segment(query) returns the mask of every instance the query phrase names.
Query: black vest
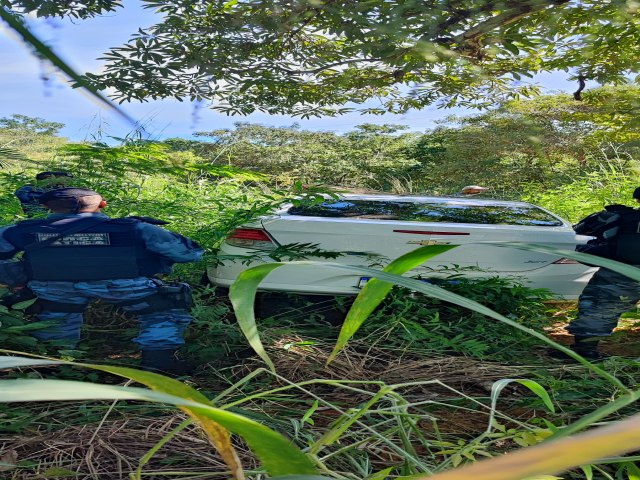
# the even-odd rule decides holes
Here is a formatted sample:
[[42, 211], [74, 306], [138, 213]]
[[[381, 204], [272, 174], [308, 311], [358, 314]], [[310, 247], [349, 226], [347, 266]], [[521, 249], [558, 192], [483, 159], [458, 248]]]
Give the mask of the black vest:
[[[143, 276], [152, 276], [163, 271], [162, 258], [148, 251], [137, 227], [139, 221], [130, 219], [110, 219], [95, 225], [96, 217], [88, 216], [77, 220], [78, 217], [67, 217], [58, 220], [44, 219], [22, 221], [4, 232], [3, 237], [18, 249], [24, 251], [24, 258], [29, 280], [50, 281], [85, 281], [133, 278]], [[84, 223], [89, 227], [65, 236], [64, 231]], [[38, 243], [61, 236], [47, 246], [37, 247]]]

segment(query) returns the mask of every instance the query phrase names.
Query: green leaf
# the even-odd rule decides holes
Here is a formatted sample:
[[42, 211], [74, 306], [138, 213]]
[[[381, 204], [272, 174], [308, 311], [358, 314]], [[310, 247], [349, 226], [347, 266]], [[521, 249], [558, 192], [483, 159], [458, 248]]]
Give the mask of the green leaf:
[[[392, 283], [373, 278], [364, 287], [356, 298], [345, 319], [335, 346], [327, 361], [328, 364], [334, 359], [358, 330], [369, 316], [379, 305], [393, 287]], [[417, 267], [432, 258], [457, 246], [455, 245], [431, 245], [416, 249], [390, 262], [382, 271], [386, 272], [401, 275]]]
[[319, 405], [319, 401], [315, 400], [313, 404], [303, 416], [301, 420], [302, 424], [306, 422], [312, 425], [314, 424], [313, 420], [311, 418], [313, 414], [315, 412]]
[[386, 480], [389, 475], [390, 475], [394, 468], [393, 466], [392, 466], [372, 474], [365, 479], [368, 480]]
[[253, 307], [257, 285], [274, 269], [285, 265], [289, 268], [294, 268], [298, 265], [320, 265], [326, 268], [333, 268], [375, 278], [391, 283], [464, 307], [502, 322], [514, 328], [524, 332], [561, 351], [626, 393], [631, 391], [618, 378], [580, 356], [570, 349], [553, 341], [544, 334], [520, 324], [474, 301], [430, 284], [406, 277], [370, 268], [324, 262], [300, 261], [298, 262], [265, 264], [250, 268], [240, 274], [230, 289], [230, 297], [234, 306], [241, 305], [242, 309], [235, 311], [239, 321], [244, 323], [243, 332], [248, 331], [252, 337], [247, 337], [254, 349], [258, 346], [260, 356], [268, 359], [268, 365], [273, 369], [273, 364], [264, 350], [256, 328]]
[[631, 462], [626, 462], [628, 463], [624, 463], [628, 479], [629, 480], [640, 480], [640, 469], [635, 463]]
[[504, 48], [515, 55], [518, 55], [520, 52], [517, 46], [510, 42], [505, 42], [503, 45]]
[[79, 473], [60, 467], [52, 467], [41, 473], [42, 477], [47, 479], [51, 478], [72, 477], [76, 477], [80, 475]]
[[593, 469], [591, 465], [585, 465], [580, 467], [583, 472], [585, 475], [585, 480], [592, 480], [593, 478]]
[[275, 371], [275, 366], [266, 352], [260, 338], [255, 320], [254, 306], [256, 293], [258, 286], [270, 272], [285, 264], [283, 263], [271, 263], [257, 266], [243, 271], [229, 289], [229, 298], [233, 306], [239, 326], [251, 346], [254, 350], [265, 362], [271, 371]]
[[526, 387], [540, 398], [551, 413], [555, 413], [555, 408], [546, 390], [538, 383], [532, 380], [524, 379], [502, 379], [493, 383], [491, 393], [491, 410], [488, 425], [487, 432], [490, 432], [494, 425], [494, 421], [497, 403], [501, 391], [510, 383], [518, 383]]
[[[167, 403], [176, 405], [190, 415], [207, 433], [212, 440], [217, 440], [216, 447], [224, 449], [227, 442], [219, 426], [242, 437], [260, 460], [267, 471], [272, 475], [300, 474], [315, 474], [315, 468], [309, 459], [287, 439], [280, 434], [250, 419], [212, 406], [206, 397], [194, 389], [176, 380], [154, 373], [141, 371], [130, 368], [76, 363], [53, 360], [31, 359], [20, 357], [0, 357], [0, 369], [28, 366], [57, 365], [72, 365], [109, 372], [150, 386], [153, 390], [131, 387], [124, 387], [58, 380], [8, 380], [0, 381], [0, 389], [3, 393], [0, 402], [44, 401], [65, 400], [118, 400], [131, 399]], [[229, 452], [221, 452], [227, 462]]]

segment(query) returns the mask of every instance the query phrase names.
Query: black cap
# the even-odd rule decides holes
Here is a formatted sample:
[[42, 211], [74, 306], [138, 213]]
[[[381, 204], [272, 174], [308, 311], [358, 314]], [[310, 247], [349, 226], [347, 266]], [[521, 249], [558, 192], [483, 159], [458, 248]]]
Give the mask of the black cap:
[[64, 177], [73, 178], [73, 175], [67, 172], [61, 171], [47, 171], [45, 172], [41, 172], [39, 173], [35, 176], [36, 180], [43, 180], [47, 178], [56, 177]]
[[45, 192], [41, 197], [40, 195], [39, 201], [42, 205], [56, 200], [61, 200], [76, 199], [81, 197], [92, 196], [101, 196], [98, 192], [89, 189], [81, 188], [59, 188], [61, 189], [56, 189]]
[[632, 198], [633, 197], [635, 199], [640, 199], [640, 187], [639, 187], [634, 190]]

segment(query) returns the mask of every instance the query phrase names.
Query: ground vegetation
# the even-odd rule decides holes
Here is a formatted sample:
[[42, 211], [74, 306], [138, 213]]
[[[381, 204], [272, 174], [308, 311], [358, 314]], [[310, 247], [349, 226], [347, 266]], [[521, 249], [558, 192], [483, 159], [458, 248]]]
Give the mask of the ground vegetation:
[[[197, 287], [196, 319], [181, 355], [196, 366], [195, 375], [186, 381], [220, 406], [257, 421], [294, 440], [294, 444], [313, 453], [329, 478], [376, 480], [438, 472], [537, 443], [588, 414], [609, 408], [598, 417], [605, 422], [623, 418], [633, 410], [632, 404], [611, 410], [610, 401], [636, 388], [640, 372], [631, 357], [640, 344], [635, 311], [627, 314], [618, 332], [602, 348], [614, 356], [601, 367], [619, 380], [615, 384], [581, 364], [567, 365], [551, 360], [541, 341], [468, 309], [396, 287], [331, 364], [327, 364], [349, 304], [343, 299], [312, 299], [290, 295], [259, 298], [257, 326], [276, 373], [268, 372], [239, 329], [226, 292], [204, 285]], [[479, 117], [459, 118], [425, 134], [409, 134], [393, 126], [363, 126], [343, 135], [242, 124], [235, 129], [201, 134], [202, 141], [147, 142], [134, 138], [92, 143], [71, 143], [55, 135], [59, 127], [44, 120], [15, 116], [0, 120], [0, 138], [21, 138], [1, 175], [7, 192], [0, 200], [0, 216], [4, 225], [23, 217], [11, 190], [32, 180], [38, 170], [72, 171], [76, 184], [97, 189], [110, 200], [110, 215], [149, 215], [169, 221], [168, 227], [198, 240], [209, 251], [203, 264], [179, 268], [174, 276], [198, 285], [206, 264], [216, 261], [215, 247], [228, 231], [302, 192], [360, 187], [400, 192], [454, 193], [458, 186], [433, 186], [458, 161], [461, 174], [471, 167], [468, 138], [490, 137], [475, 159], [500, 159], [500, 168], [486, 160], [486, 168], [494, 168], [492, 193], [510, 198], [535, 198], [553, 211], [577, 216], [610, 201], [626, 201], [636, 180], [634, 134], [604, 114], [599, 122], [589, 122], [571, 113], [565, 97], [541, 98], [536, 102], [509, 102], [496, 111]], [[141, 470], [146, 477], [219, 478], [229, 466], [213, 451], [202, 429], [166, 406], [122, 400], [106, 402], [0, 404], [0, 470], [6, 478], [126, 478]], [[2, 348], [51, 355], [71, 361], [137, 366], [137, 354], [129, 340], [137, 330], [130, 317], [99, 304], [89, 310], [83, 340], [78, 350], [60, 350], [59, 346], [35, 342], [28, 332], [40, 325], [29, 320], [25, 304], [0, 311]], [[548, 294], [496, 279], [470, 283], [455, 273], [442, 287], [492, 308], [499, 314], [565, 344], [570, 340], [561, 328], [574, 313], [574, 303], [549, 303]], [[63, 365], [44, 371], [25, 367], [3, 371], [4, 379], [56, 378], [122, 386], [122, 379], [108, 373]], [[634, 478], [635, 456], [613, 458], [569, 471], [562, 478]], [[262, 463], [241, 439], [232, 442], [249, 478], [264, 479]], [[304, 173], [297, 164], [311, 144], [317, 147]], [[540, 161], [535, 176], [527, 163], [512, 160], [519, 155]], [[353, 162], [364, 172], [361, 177], [353, 172]], [[498, 175], [505, 164], [512, 175]]]

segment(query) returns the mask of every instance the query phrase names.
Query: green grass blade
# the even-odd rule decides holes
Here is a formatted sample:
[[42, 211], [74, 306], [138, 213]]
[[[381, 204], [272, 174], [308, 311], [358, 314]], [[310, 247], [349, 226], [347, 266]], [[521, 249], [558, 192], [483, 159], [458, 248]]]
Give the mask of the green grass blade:
[[314, 475], [289, 475], [285, 476], [281, 476], [272, 478], [271, 480], [335, 480], [335, 477], [330, 477]]
[[[105, 371], [134, 380], [149, 386], [152, 390], [130, 387], [117, 387], [114, 391], [106, 385], [56, 380], [0, 380], [0, 402], [63, 400], [103, 400], [136, 399], [168, 403], [176, 405], [191, 416], [209, 435], [222, 435], [217, 425], [242, 437], [260, 460], [267, 471], [272, 475], [303, 474], [314, 474], [316, 470], [309, 458], [282, 435], [250, 419], [212, 406], [206, 397], [194, 389], [176, 380], [157, 374], [128, 368], [19, 357], [0, 357], [0, 369], [30, 366], [55, 365], [71, 365]], [[65, 382], [63, 385], [51, 382]]]
[[[241, 272], [230, 288], [229, 297], [234, 309], [239, 326], [253, 349], [263, 360], [268, 366], [270, 370], [275, 372], [275, 368], [261, 341], [256, 323], [254, 307], [256, 294], [259, 284], [275, 269], [286, 265], [307, 264], [326, 265], [322, 262], [274, 262], [253, 267]], [[366, 318], [384, 298], [392, 287], [391, 283], [378, 280], [374, 278], [365, 287], [358, 297], [364, 296], [352, 306], [339, 337], [339, 344], [344, 346]], [[384, 269], [393, 273], [404, 273], [420, 265], [430, 258], [455, 247], [447, 245], [433, 245], [419, 248], [394, 260]], [[372, 273], [379, 271], [371, 269]], [[336, 354], [332, 353], [330, 359]]]
[[502, 390], [510, 383], [518, 383], [526, 387], [540, 398], [551, 413], [555, 413], [555, 408], [547, 391], [538, 383], [532, 380], [524, 379], [510, 379], [508, 378], [499, 380], [493, 383], [491, 391], [491, 410], [488, 425], [487, 432], [490, 432], [493, 426], [498, 399]]
[[[304, 261], [260, 265], [244, 271], [238, 278], [232, 287], [236, 287], [236, 294], [250, 296], [250, 301], [245, 300], [241, 311], [236, 310], [236, 316], [251, 316], [247, 318], [237, 319], [247, 323], [251, 328], [252, 340], [260, 342], [253, 312], [253, 301], [258, 284], [269, 272], [284, 265], [288, 268], [293, 268], [297, 265], [315, 265], [347, 271], [351, 273], [375, 278], [407, 288], [469, 309], [495, 319], [516, 329], [521, 330], [573, 358], [591, 371], [605, 379], [625, 393], [630, 393], [630, 389], [614, 376], [580, 356], [572, 350], [553, 341], [543, 334], [520, 324], [476, 302], [436, 286], [414, 279], [370, 268], [364, 267], [324, 262]], [[246, 274], [253, 270], [266, 272], [262, 275]], [[248, 278], [246, 283], [251, 285], [245, 285], [244, 273]], [[267, 355], [262, 347], [262, 354]], [[235, 301], [244, 300], [238, 297]], [[269, 365], [273, 365], [270, 360]]]
[[[16, 161], [20, 161], [24, 162], [28, 161], [27, 157], [17, 150], [9, 147], [4, 146], [0, 146], [0, 160], [7, 160], [11, 162]], [[0, 163], [0, 166], [4, 166], [4, 164]]]
[[243, 333], [254, 350], [265, 362], [271, 371], [275, 372], [275, 368], [270, 358], [266, 352], [259, 336], [258, 329], [256, 324], [254, 308], [256, 292], [259, 285], [270, 272], [285, 264], [283, 263], [269, 263], [250, 268], [242, 272], [237, 278], [230, 288], [229, 293], [229, 298], [233, 306], [238, 323]]
[[[353, 303], [345, 319], [335, 346], [327, 361], [328, 365], [339, 353], [358, 330], [369, 316], [381, 303], [392, 288], [394, 284], [379, 279], [373, 278], [366, 284]], [[389, 273], [401, 275], [419, 266], [428, 260], [457, 246], [455, 245], [433, 245], [419, 248], [408, 253], [394, 260], [382, 270]]]
[[134, 472], [130, 474], [131, 480], [142, 480], [142, 472], [144, 467], [163, 446], [172, 439], [180, 432], [193, 423], [192, 419], [189, 419], [182, 422], [159, 440], [145, 455], [143, 455], [139, 461], [138, 466]]

